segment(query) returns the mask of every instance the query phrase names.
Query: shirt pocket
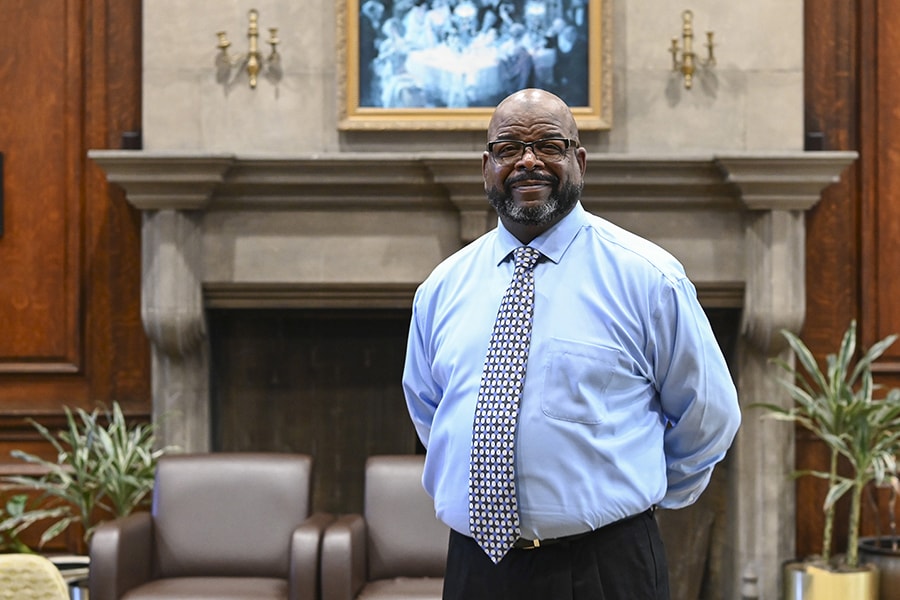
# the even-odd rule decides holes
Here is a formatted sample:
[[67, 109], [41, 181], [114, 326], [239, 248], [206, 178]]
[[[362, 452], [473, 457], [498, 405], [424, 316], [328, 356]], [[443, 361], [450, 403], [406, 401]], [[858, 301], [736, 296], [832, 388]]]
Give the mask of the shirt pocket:
[[607, 416], [607, 409], [601, 399], [612, 379], [618, 363], [619, 351], [612, 348], [562, 339], [550, 339], [544, 370], [544, 388], [541, 397], [542, 412], [548, 417], [560, 420], [589, 424], [603, 423]]

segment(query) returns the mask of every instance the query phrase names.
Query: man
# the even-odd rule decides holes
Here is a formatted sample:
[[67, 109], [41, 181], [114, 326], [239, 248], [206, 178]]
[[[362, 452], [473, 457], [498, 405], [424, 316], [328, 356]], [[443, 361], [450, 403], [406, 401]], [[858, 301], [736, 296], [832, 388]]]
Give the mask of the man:
[[[451, 528], [444, 592], [444, 599], [635, 600], [669, 598], [665, 555], [653, 512], [655, 507], [678, 508], [695, 502], [734, 438], [740, 419], [735, 389], [713, 333], [681, 265], [666, 251], [584, 210], [580, 202], [586, 158], [570, 108], [558, 97], [540, 89], [523, 89], [498, 104], [488, 126], [488, 146], [482, 157], [486, 196], [499, 215], [499, 226], [441, 263], [416, 292], [403, 383], [410, 415], [427, 452], [423, 484], [434, 500], [437, 516]], [[523, 348], [510, 350], [501, 332], [521, 343], [523, 330], [527, 341], [524, 381], [515, 379]], [[537, 263], [512, 264], [528, 254], [538, 256]], [[502, 406], [516, 396], [517, 407]]]

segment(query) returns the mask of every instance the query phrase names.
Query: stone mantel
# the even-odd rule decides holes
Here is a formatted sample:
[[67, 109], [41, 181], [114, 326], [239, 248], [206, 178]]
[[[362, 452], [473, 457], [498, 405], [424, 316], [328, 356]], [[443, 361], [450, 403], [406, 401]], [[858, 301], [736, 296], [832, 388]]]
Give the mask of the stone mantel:
[[[88, 155], [106, 171], [108, 180], [126, 190], [129, 202], [140, 210], [311, 209], [419, 209], [425, 206], [438, 207], [448, 202], [460, 210], [486, 211], [478, 152], [418, 153], [342, 153], [295, 156], [244, 155], [182, 151], [137, 151], [91, 150]], [[650, 210], [660, 208], [718, 208], [726, 210], [805, 210], [817, 202], [822, 188], [837, 180], [844, 168], [857, 158], [854, 152], [759, 152], [679, 156], [643, 156], [627, 154], [590, 154], [584, 194], [587, 203], [609, 209]]]
[[[349, 153], [273, 156], [181, 151], [92, 151], [88, 154], [126, 194], [128, 202], [143, 212], [142, 318], [153, 348], [153, 417], [159, 421], [161, 441], [193, 452], [210, 450], [208, 338], [204, 315], [207, 308], [408, 306], [412, 291], [438, 261], [491, 228], [497, 220], [485, 199], [478, 151], [434, 153]], [[682, 260], [705, 305], [740, 308], [741, 330], [735, 370], [742, 407], [761, 401], [786, 405], [791, 401], [777, 384], [773, 356], [789, 360], [779, 332], [800, 330], [805, 310], [805, 211], [815, 205], [824, 189], [858, 157], [854, 152], [732, 152], [671, 156], [589, 153], [583, 197], [584, 207], [664, 246]], [[748, 409], [730, 457], [727, 598], [738, 598], [741, 587], [752, 575], [762, 597], [777, 597], [779, 564], [793, 557], [795, 522], [793, 471], [794, 439], [791, 426], [761, 421]]]

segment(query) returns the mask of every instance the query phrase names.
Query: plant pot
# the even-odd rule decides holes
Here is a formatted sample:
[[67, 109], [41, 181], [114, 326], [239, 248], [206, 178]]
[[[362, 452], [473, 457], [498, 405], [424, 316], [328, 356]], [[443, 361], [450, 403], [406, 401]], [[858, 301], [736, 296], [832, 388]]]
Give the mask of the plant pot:
[[859, 569], [851, 571], [838, 571], [803, 562], [791, 562], [784, 565], [784, 600], [878, 600], [879, 572], [877, 566], [873, 564], [862, 565]]
[[880, 573], [880, 600], [900, 600], [900, 551], [895, 551], [891, 549], [893, 541], [900, 541], [900, 537], [881, 536], [883, 537], [864, 537], [860, 539], [859, 546], [860, 560], [865, 563], [878, 565]]

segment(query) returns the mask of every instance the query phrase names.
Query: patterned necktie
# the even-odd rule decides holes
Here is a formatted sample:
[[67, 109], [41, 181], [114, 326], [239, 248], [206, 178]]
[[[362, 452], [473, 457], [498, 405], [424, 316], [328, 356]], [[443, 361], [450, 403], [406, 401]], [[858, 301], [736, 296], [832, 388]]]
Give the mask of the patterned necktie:
[[475, 413], [469, 483], [469, 509], [471, 534], [495, 563], [499, 562], [512, 546], [519, 533], [519, 522], [514, 475], [514, 442], [519, 403], [527, 364], [534, 300], [534, 280], [533, 269], [540, 255], [536, 249], [525, 246], [515, 249], [515, 269], [513, 277], [500, 306], [487, 353]]

